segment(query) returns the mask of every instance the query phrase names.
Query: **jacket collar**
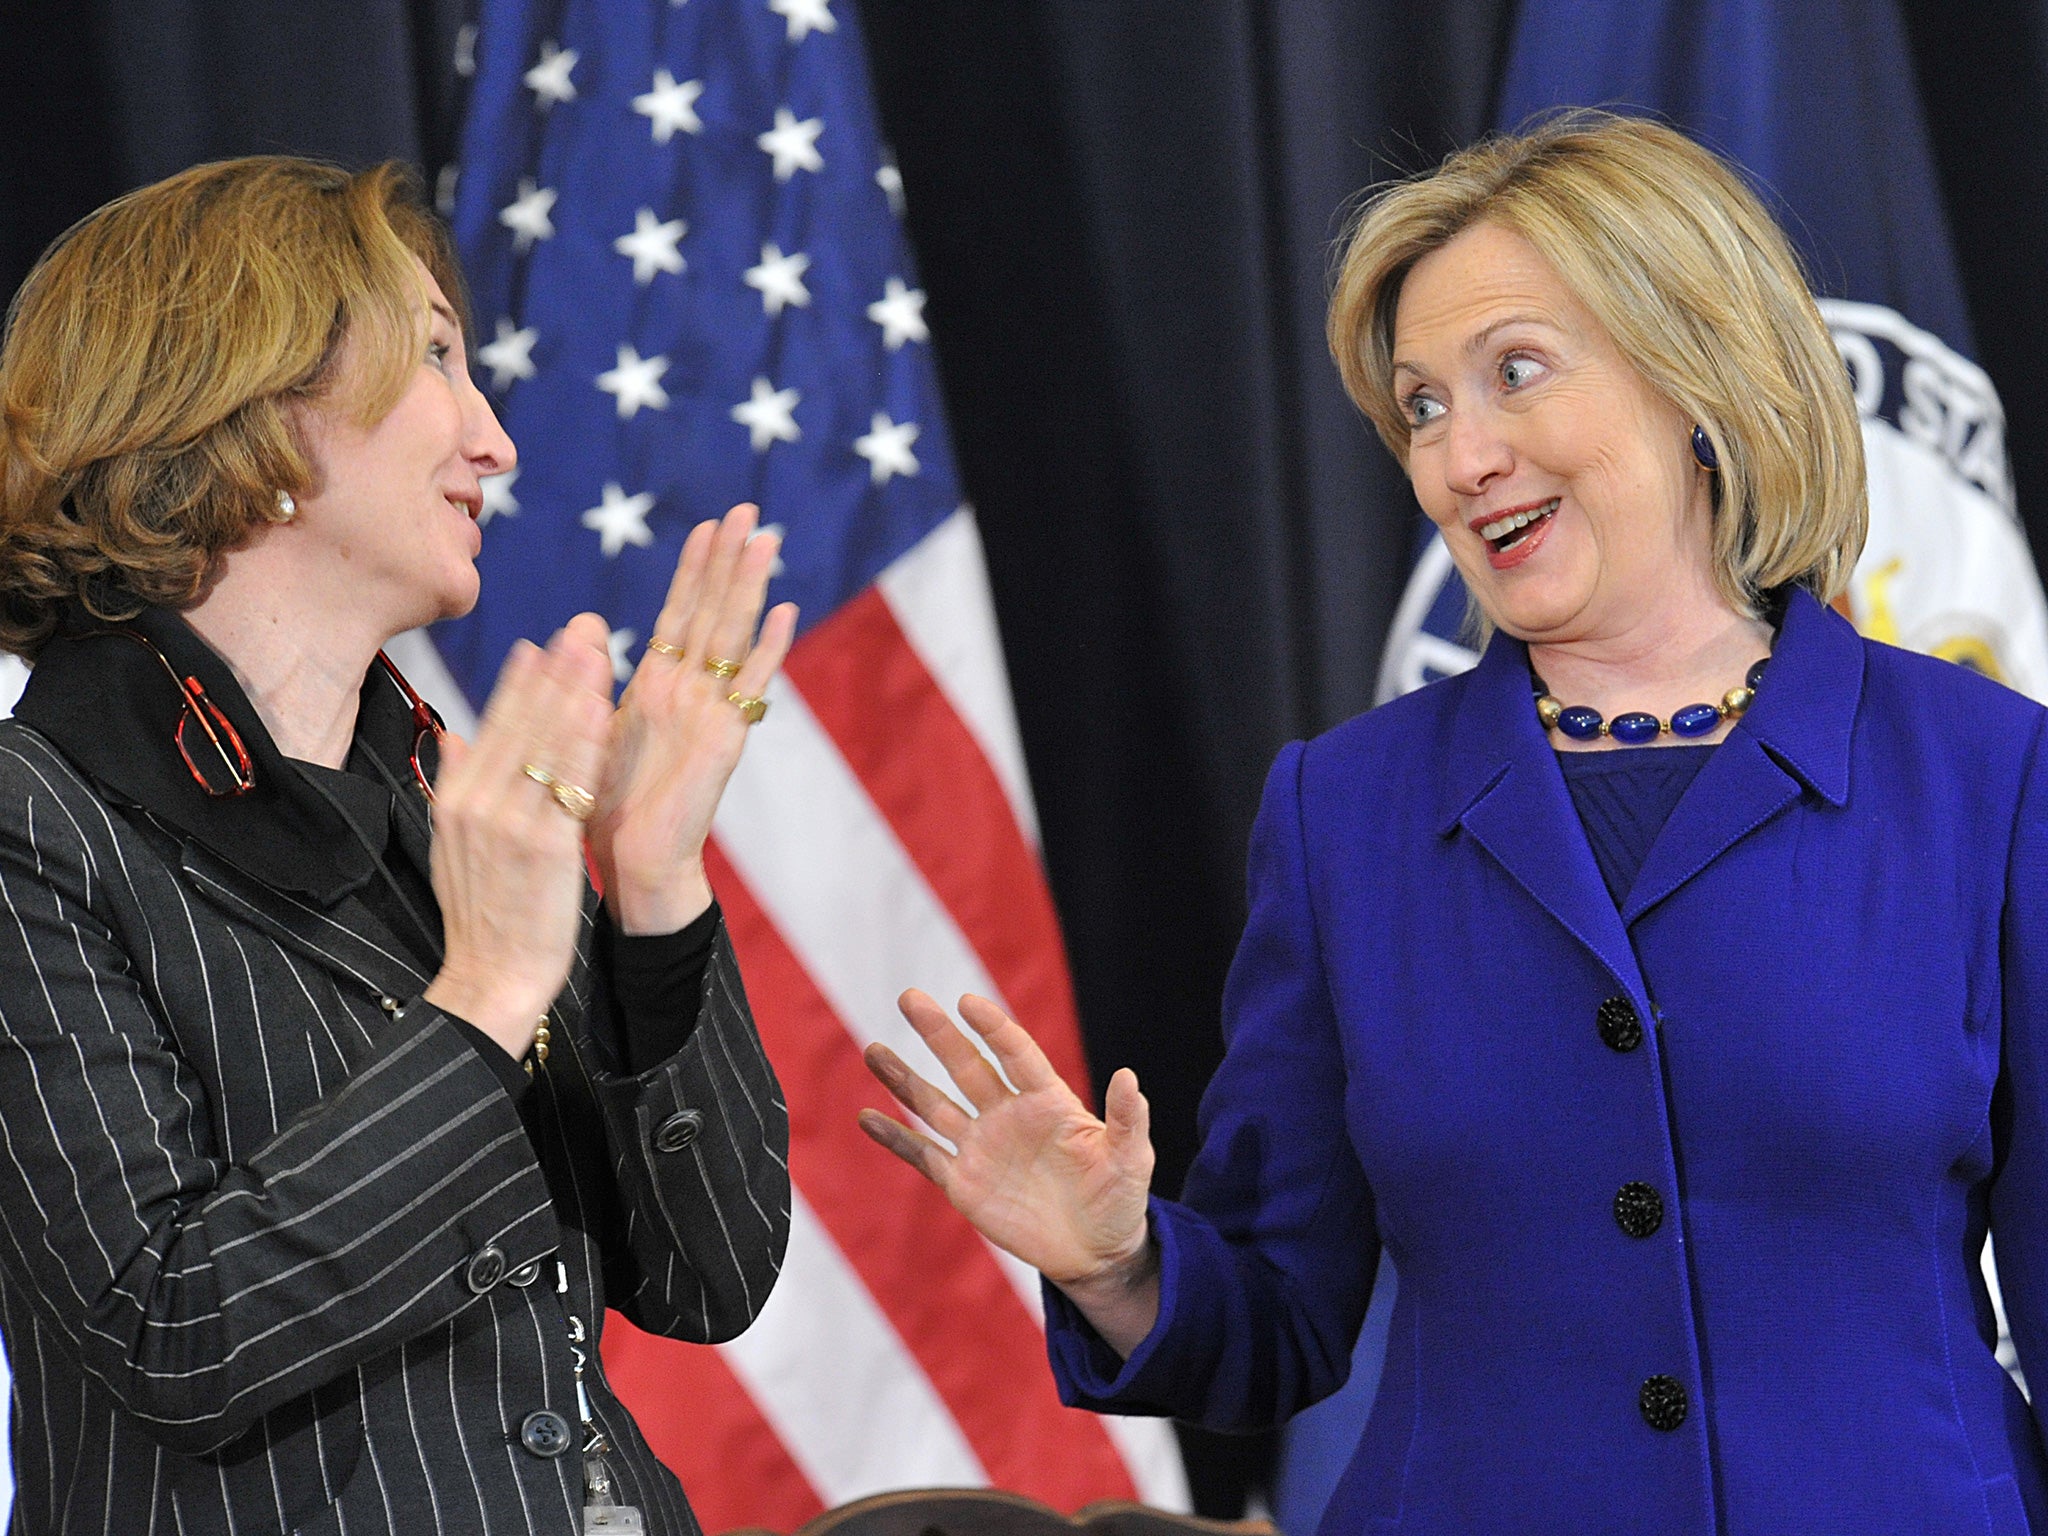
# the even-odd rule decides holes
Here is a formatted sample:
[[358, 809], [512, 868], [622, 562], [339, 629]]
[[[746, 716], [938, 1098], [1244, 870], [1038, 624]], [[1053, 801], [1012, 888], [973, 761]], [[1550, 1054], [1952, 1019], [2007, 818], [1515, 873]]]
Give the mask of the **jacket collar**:
[[1850, 624], [1800, 589], [1789, 600], [1766, 677], [1753, 705], [1708, 761], [1653, 843], [1621, 910], [1630, 924], [1687, 882], [1748, 833], [1806, 794], [1836, 809], [1848, 803], [1854, 723], [1860, 703], [1864, 664], [1863, 644]]
[[1654, 845], [1621, 912], [1605, 888], [1546, 733], [1534, 716], [1527, 649], [1520, 641], [1498, 632], [1466, 682], [1451, 723], [1450, 754], [1438, 800], [1436, 826], [1446, 837], [1462, 827], [1640, 998], [1643, 986], [1625, 926], [1685, 883], [1734, 842], [1807, 791], [1837, 807], [1848, 797], [1851, 739], [1862, 683], [1863, 648], [1851, 625], [1799, 588], [1789, 593], [1766, 681], [1751, 709], [1718, 748]]
[[[113, 799], [143, 809], [259, 883], [331, 907], [373, 877], [373, 861], [334, 807], [278, 749], [230, 668], [176, 612], [151, 606], [124, 624], [102, 624], [78, 605], [67, 605], [60, 628], [39, 654], [14, 714], [49, 739]], [[197, 683], [230, 724], [249, 755], [252, 787], [240, 796], [212, 796], [197, 782], [175, 743], [185, 699], [163, 662]], [[373, 665], [364, 678], [355, 740], [402, 784], [410, 784], [414, 729], [410, 706], [382, 665]], [[424, 820], [424, 798], [415, 787], [401, 796], [401, 823]], [[422, 764], [431, 778], [435, 766], [433, 742], [422, 746]], [[202, 736], [187, 732], [195, 756], [212, 751]]]
[[1805, 788], [1837, 808], [1848, 802], [1853, 726], [1860, 703], [1864, 664], [1863, 642], [1847, 620], [1823, 605], [1802, 587], [1791, 591], [1763, 687], [1739, 727]]

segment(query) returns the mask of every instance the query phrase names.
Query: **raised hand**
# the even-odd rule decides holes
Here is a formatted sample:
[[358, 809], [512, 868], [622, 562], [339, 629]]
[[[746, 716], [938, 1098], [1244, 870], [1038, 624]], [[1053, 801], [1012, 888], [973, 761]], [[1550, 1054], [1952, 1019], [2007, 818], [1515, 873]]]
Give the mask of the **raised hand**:
[[1154, 1161], [1147, 1104], [1130, 1069], [1120, 1069], [1108, 1084], [1104, 1119], [1098, 1119], [1056, 1073], [1029, 1033], [986, 998], [963, 997], [960, 1014], [988, 1046], [1002, 1070], [1000, 1074], [930, 996], [912, 989], [899, 1000], [902, 1013], [944, 1067], [972, 1113], [915, 1073], [886, 1045], [869, 1045], [865, 1063], [897, 1100], [954, 1147], [954, 1151], [874, 1110], [862, 1110], [858, 1122], [870, 1137], [924, 1174], [991, 1241], [1036, 1268], [1070, 1295], [1110, 1343], [1125, 1353], [1149, 1331], [1157, 1310], [1157, 1269], [1149, 1238], [1146, 1202]]
[[700, 524], [687, 538], [662, 609], [612, 722], [607, 767], [590, 833], [590, 847], [614, 917], [627, 934], [671, 933], [705, 911], [712, 899], [701, 856], [718, 801], [744, 747], [750, 714], [731, 699], [759, 700], [789, 650], [797, 617], [794, 604], [779, 604], [755, 633], [779, 542], [773, 535], [755, 536], [757, 509], [743, 503], [718, 521]]
[[431, 877], [445, 936], [444, 965], [425, 993], [426, 1000], [475, 1025], [517, 1057], [530, 1047], [538, 1021], [566, 981], [577, 939], [585, 880], [582, 853], [583, 818], [590, 813], [589, 787], [599, 780], [611, 710], [607, 629], [595, 615], [584, 614], [555, 635], [544, 650], [521, 641], [507, 658], [471, 745], [445, 736], [435, 790]]

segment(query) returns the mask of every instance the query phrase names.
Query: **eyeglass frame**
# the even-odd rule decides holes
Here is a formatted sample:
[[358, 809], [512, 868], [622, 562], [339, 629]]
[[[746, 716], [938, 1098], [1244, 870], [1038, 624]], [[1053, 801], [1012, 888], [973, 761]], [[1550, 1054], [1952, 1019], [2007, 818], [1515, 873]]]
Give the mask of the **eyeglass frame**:
[[[197, 676], [182, 676], [152, 639], [129, 627], [102, 632], [128, 637], [151, 652], [178, 689], [184, 702], [173, 740], [192, 778], [210, 798], [238, 798], [254, 789], [256, 781], [253, 759], [230, 718], [211, 700]], [[434, 789], [420, 761], [420, 749], [430, 735], [438, 744], [446, 729], [441, 716], [412, 686], [381, 648], [376, 657], [409, 706], [415, 734], [408, 760], [418, 786], [431, 806], [435, 798]], [[232, 786], [220, 789], [210, 782], [194, 760], [185, 738], [186, 728], [194, 718], [233, 778]]]
[[414, 728], [414, 737], [409, 760], [415, 779], [430, 806], [435, 802], [434, 789], [420, 761], [420, 748], [430, 735], [438, 746], [446, 731], [445, 724], [437, 710], [415, 690], [385, 652], [380, 649], [376, 657], [409, 706]]

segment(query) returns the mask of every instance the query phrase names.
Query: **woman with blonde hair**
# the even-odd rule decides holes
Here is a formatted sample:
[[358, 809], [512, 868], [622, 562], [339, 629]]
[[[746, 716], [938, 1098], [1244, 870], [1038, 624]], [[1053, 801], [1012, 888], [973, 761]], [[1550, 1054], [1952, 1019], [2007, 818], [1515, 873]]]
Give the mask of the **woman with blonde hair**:
[[1383, 1249], [1399, 1275], [1379, 1397], [1323, 1531], [1804, 1533], [2048, 1531], [2048, 1460], [2035, 1416], [1994, 1355], [1995, 1325], [1978, 1261], [1990, 1226], [2021, 1362], [2048, 1360], [2048, 766], [2041, 708], [1966, 670], [1862, 640], [1834, 611], [1865, 534], [1862, 446], [1844, 370], [1782, 234], [1733, 170], [1661, 125], [1581, 112], [1475, 146], [1365, 205], [1339, 270], [1328, 333], [1348, 389], [1401, 461], [1492, 632], [1480, 664], [1281, 753], [1252, 839], [1249, 923], [1223, 1000], [1228, 1051], [1202, 1105], [1203, 1148], [1178, 1202], [1150, 1195], [1145, 1102], [1125, 1069], [1096, 1120], [991, 1002], [963, 999], [962, 1012], [1004, 1075], [921, 993], [904, 1006], [972, 1111], [874, 1046], [870, 1066], [940, 1142], [869, 1112], [869, 1133], [932, 1178], [985, 1233], [1045, 1274], [1054, 1370], [1070, 1403], [1244, 1428], [1277, 1423], [1341, 1384]]
[[686, 1500], [605, 1382], [599, 1346], [606, 1308], [676, 1338], [720, 1340], [747, 1326], [773, 1285], [789, 1224], [786, 1117], [703, 872], [704, 835], [795, 622], [786, 605], [757, 627], [774, 550], [746, 506], [690, 535], [646, 655], [614, 708], [606, 626], [593, 614], [510, 656], [472, 743], [451, 737], [382, 653], [392, 637], [476, 602], [482, 478], [512, 469], [516, 452], [468, 374], [461, 284], [446, 236], [397, 166], [355, 174], [294, 159], [260, 158], [198, 167], [101, 208], [48, 251], [13, 304], [0, 365], [0, 645], [34, 663], [14, 720], [0, 726], [0, 1326], [14, 1375], [14, 1531], [696, 1531]]

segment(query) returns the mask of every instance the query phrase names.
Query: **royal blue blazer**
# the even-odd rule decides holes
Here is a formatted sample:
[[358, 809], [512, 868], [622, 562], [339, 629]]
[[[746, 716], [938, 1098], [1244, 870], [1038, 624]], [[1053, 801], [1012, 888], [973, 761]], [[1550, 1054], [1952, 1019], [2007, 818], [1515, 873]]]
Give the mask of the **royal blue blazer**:
[[1978, 1263], [1988, 1223], [2020, 1361], [2048, 1379], [2048, 711], [1962, 668], [1870, 642], [1802, 592], [1792, 596], [1760, 695], [1679, 802], [1620, 909], [1607, 892], [1532, 702], [1526, 649], [1498, 635], [1477, 667], [1284, 750], [1270, 774], [1250, 853], [1250, 918], [1224, 997], [1228, 1052], [1202, 1104], [1203, 1147], [1180, 1200], [1150, 1207], [1163, 1270], [1161, 1320], [1126, 1363], [1049, 1289], [1050, 1355], [1067, 1401], [1101, 1411], [1169, 1413], [1223, 1429], [1273, 1425], [1342, 1384], [1383, 1244], [1400, 1274], [1383, 1376], [1368, 1428], [1324, 1519], [1324, 1533], [1644, 1533], [1696, 1536], [2048, 1532], [2048, 1463], [2038, 1422], [1994, 1355], [1995, 1322]]

